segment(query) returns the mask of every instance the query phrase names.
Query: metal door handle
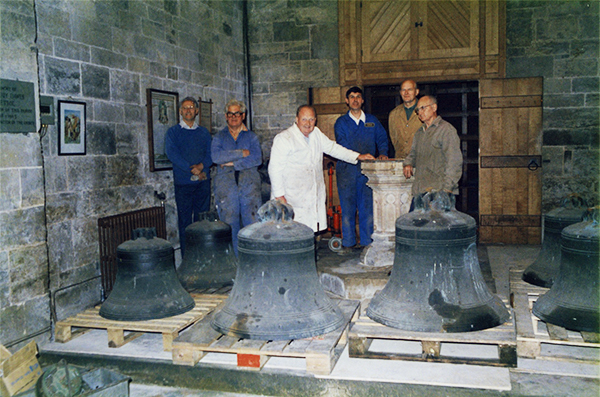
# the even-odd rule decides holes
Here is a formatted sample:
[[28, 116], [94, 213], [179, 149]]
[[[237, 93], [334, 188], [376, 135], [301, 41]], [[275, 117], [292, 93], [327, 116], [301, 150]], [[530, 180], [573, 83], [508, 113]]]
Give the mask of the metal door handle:
[[539, 167], [535, 159], [531, 159], [529, 163], [528, 164], [528, 169], [532, 171], [534, 171], [538, 169]]

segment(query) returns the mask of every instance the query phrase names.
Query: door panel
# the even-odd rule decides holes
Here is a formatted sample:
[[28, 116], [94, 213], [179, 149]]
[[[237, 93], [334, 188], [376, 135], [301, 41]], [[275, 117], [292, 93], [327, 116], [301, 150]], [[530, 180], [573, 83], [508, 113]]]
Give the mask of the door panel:
[[480, 242], [485, 243], [528, 244], [539, 244], [541, 235], [541, 180], [542, 82], [542, 78], [527, 78], [523, 79], [492, 79], [480, 80], [480, 193]]
[[364, 1], [362, 5], [362, 44], [363, 62], [374, 62], [414, 58], [415, 50], [412, 37], [416, 32], [410, 27], [414, 22], [414, 18], [411, 14], [411, 1]]

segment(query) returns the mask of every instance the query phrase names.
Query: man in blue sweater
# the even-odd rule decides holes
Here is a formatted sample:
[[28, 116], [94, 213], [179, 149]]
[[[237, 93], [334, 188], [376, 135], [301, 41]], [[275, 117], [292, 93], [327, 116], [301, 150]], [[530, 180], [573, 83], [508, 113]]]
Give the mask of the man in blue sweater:
[[198, 103], [193, 97], [186, 97], [181, 103], [179, 112], [182, 119], [179, 123], [168, 130], [165, 139], [165, 153], [173, 165], [174, 189], [178, 215], [178, 223], [181, 252], [183, 258], [185, 247], [185, 228], [192, 223], [193, 214], [209, 211], [211, 194], [210, 189], [210, 172], [209, 168], [212, 164], [211, 153], [211, 136], [207, 129], [198, 125], [196, 120], [199, 110]]
[[[336, 175], [338, 191], [342, 212], [342, 248], [337, 254], [344, 255], [351, 253], [353, 247], [359, 249], [370, 244], [373, 231], [373, 202], [372, 189], [366, 185], [368, 178], [361, 173], [360, 163], [354, 164], [338, 161], [336, 168]], [[347, 114], [338, 118], [334, 126], [336, 142], [342, 146], [356, 152], [370, 154], [379, 159], [387, 159], [388, 151], [388, 139], [386, 131], [376, 117], [362, 112], [363, 98], [363, 91], [358, 87], [352, 87], [346, 93], [346, 102], [350, 109]], [[360, 245], [357, 245], [356, 234], [356, 215], [358, 211], [359, 225]]]

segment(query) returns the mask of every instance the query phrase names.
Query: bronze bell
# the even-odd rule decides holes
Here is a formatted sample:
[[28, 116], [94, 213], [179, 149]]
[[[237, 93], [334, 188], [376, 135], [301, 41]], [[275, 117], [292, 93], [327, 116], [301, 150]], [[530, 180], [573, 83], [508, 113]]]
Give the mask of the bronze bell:
[[314, 256], [314, 233], [308, 226], [292, 221], [293, 211], [291, 206], [272, 200], [262, 206], [258, 212], [259, 222], [243, 228], [238, 235], [239, 266], [233, 288], [222, 309], [216, 313], [211, 322], [212, 327], [223, 334], [251, 339], [270, 340], [296, 339], [315, 336], [335, 330], [344, 324], [344, 318], [340, 308], [327, 297], [318, 279]]
[[580, 222], [588, 206], [583, 199], [577, 195], [573, 194], [564, 199], [560, 207], [553, 209], [544, 215], [544, 236], [541, 250], [538, 256], [534, 262], [526, 268], [522, 275], [522, 279], [527, 282], [541, 287], [550, 288], [559, 271], [560, 264], [561, 250], [560, 246], [561, 240], [561, 233], [564, 228], [572, 224]]
[[117, 247], [117, 271], [115, 283], [110, 294], [101, 307], [99, 314], [107, 319], [123, 321], [138, 321], [164, 318], [184, 313], [194, 308], [195, 304], [194, 300], [182, 287], [177, 277], [174, 262], [174, 251], [171, 243], [163, 239], [156, 237], [156, 228], [141, 228], [133, 230], [133, 239], [125, 242]]
[[374, 296], [366, 312], [371, 319], [388, 326], [405, 330], [425, 332], [460, 332], [475, 331], [500, 325], [509, 319], [509, 312], [501, 300], [490, 292], [482, 276], [477, 256], [476, 239], [476, 224], [473, 218], [456, 210], [454, 196], [444, 192], [433, 192], [415, 197], [415, 211], [400, 216], [396, 221], [396, 241], [395, 256], [391, 276], [383, 290]]
[[595, 332], [600, 332], [599, 319], [600, 306], [599, 301], [599, 236], [600, 232], [599, 223], [599, 210], [598, 207], [588, 210], [582, 222], [566, 227], [561, 233], [561, 260], [559, 272], [551, 289], [539, 298], [533, 305], [532, 312], [543, 321], [576, 331]]
[[232, 248], [232, 230], [229, 225], [219, 220], [216, 212], [204, 212], [199, 215], [199, 220], [188, 226], [185, 231], [186, 240], [184, 257], [180, 266], [177, 271], [182, 284], [188, 291], [198, 288], [219, 287], [232, 285], [237, 269], [237, 259]]

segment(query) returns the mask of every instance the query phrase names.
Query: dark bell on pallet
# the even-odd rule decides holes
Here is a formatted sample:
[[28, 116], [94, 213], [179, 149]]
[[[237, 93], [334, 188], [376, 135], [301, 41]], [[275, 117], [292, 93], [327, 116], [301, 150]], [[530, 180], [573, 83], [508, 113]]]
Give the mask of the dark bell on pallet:
[[238, 235], [239, 265], [234, 285], [229, 297], [220, 311], [216, 313], [211, 322], [212, 327], [223, 334], [250, 339], [271, 340], [297, 339], [315, 336], [335, 330], [343, 325], [344, 319], [342, 312], [326, 295], [318, 279], [314, 256], [314, 233], [308, 226], [292, 221], [293, 211], [291, 206], [272, 200], [261, 207], [258, 212], [259, 222], [243, 228]]
[[597, 206], [596, 208], [588, 210], [582, 222], [566, 227], [561, 233], [561, 260], [559, 272], [551, 289], [535, 302], [532, 309], [533, 314], [542, 320], [571, 330], [600, 333], [599, 318], [600, 309], [599, 298], [599, 236], [600, 232], [599, 221], [599, 210]]
[[156, 237], [156, 228], [147, 228], [133, 230], [133, 239], [125, 242], [117, 247], [117, 269], [116, 280], [111, 293], [102, 305], [99, 313], [102, 317], [113, 320], [126, 321], [138, 321], [164, 318], [184, 313], [195, 307], [194, 299], [184, 290], [179, 281], [175, 270], [173, 246], [167, 241]]
[[500, 299], [490, 292], [482, 276], [477, 256], [476, 237], [476, 224], [473, 218], [456, 210], [454, 196], [444, 192], [433, 192], [415, 197], [415, 211], [400, 216], [396, 221], [396, 243], [394, 263], [391, 275], [384, 289], [373, 298], [367, 310], [367, 315], [373, 320], [388, 326], [404, 330], [426, 332], [463, 332], [480, 330], [500, 325], [509, 319], [509, 312]]
[[583, 199], [576, 195], [571, 195], [564, 199], [560, 207], [553, 209], [544, 215], [544, 234], [542, 248], [538, 256], [534, 262], [526, 268], [522, 275], [522, 279], [527, 282], [541, 287], [550, 288], [558, 274], [560, 265], [561, 251], [561, 233], [564, 228], [570, 225], [580, 222], [588, 206]]
[[177, 271], [181, 283], [188, 291], [199, 288], [220, 287], [232, 284], [237, 270], [237, 259], [234, 253], [232, 243], [232, 230], [229, 225], [219, 220], [216, 212], [206, 212], [199, 215], [200, 220], [189, 225], [185, 231], [186, 240], [185, 253], [181, 264]]

